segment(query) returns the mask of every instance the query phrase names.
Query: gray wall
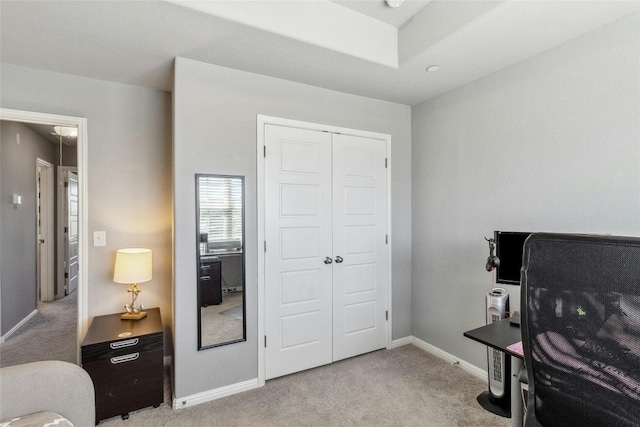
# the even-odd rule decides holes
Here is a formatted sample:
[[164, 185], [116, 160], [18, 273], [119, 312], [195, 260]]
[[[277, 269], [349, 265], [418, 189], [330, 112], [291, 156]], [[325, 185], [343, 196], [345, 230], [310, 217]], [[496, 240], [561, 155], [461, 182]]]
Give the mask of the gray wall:
[[[140, 285], [142, 292], [138, 300], [148, 307], [161, 307], [164, 325], [171, 325], [171, 203], [171, 94], [144, 88], [2, 64], [0, 86], [0, 105], [4, 108], [86, 117], [88, 125], [88, 177], [88, 221], [89, 235], [88, 267], [89, 317], [123, 311], [123, 306], [130, 298], [126, 291], [126, 286], [112, 282], [115, 253], [118, 248], [135, 246], [150, 247], [153, 251], [153, 280]], [[107, 247], [92, 247], [92, 233], [97, 230], [106, 230]], [[2, 241], [6, 240], [3, 232]]]
[[[175, 347], [174, 370], [174, 396], [179, 398], [257, 377], [257, 273], [256, 115], [260, 114], [390, 134], [392, 138], [392, 174], [393, 338], [401, 338], [410, 334], [411, 278], [410, 274], [411, 208], [409, 189], [411, 184], [410, 145], [410, 107], [342, 93], [268, 77], [178, 58], [175, 67], [174, 104], [174, 242], [175, 248], [174, 341]], [[247, 342], [197, 352], [195, 204], [194, 173], [246, 175], [246, 274]]]
[[[57, 159], [55, 146], [21, 123], [0, 121], [0, 209], [1, 221], [0, 258], [1, 310], [1, 336], [6, 333], [37, 308], [37, 288], [36, 265], [37, 261], [36, 244], [36, 212], [37, 208], [36, 185], [36, 158], [40, 158], [54, 164]], [[12, 202], [12, 194], [22, 195], [22, 204], [15, 207]], [[21, 136], [18, 144], [17, 134]]]
[[[639, 17], [636, 13], [487, 77], [414, 107], [412, 113], [413, 294], [412, 319], [413, 335], [486, 370], [486, 348], [463, 337], [462, 332], [485, 323], [484, 296], [491, 286], [491, 275], [483, 269], [489, 248], [483, 238], [491, 236], [494, 230], [605, 233], [640, 236], [640, 58]], [[519, 308], [519, 287], [509, 287], [512, 307]]]

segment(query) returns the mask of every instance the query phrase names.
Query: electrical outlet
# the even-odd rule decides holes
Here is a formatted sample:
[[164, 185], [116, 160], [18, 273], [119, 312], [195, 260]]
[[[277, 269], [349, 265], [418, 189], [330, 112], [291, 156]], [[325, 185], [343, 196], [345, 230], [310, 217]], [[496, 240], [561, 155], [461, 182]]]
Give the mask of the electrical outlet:
[[105, 246], [106, 246], [106, 232], [104, 231], [94, 231], [93, 236], [94, 243], [94, 247]]

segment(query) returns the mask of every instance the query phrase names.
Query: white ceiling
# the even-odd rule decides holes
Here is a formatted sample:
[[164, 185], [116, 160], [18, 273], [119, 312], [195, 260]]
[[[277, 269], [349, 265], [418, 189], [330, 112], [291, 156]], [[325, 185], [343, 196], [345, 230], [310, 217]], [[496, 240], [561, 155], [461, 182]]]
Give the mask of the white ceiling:
[[[0, 60], [5, 63], [171, 91], [173, 58], [177, 56], [359, 95], [413, 105], [525, 59], [638, 10], [639, 1], [530, 1], [526, 0], [488, 1], [435, 0], [427, 2], [406, 1], [399, 9], [410, 7], [413, 18], [396, 28], [406, 17], [390, 17], [397, 10], [381, 5], [382, 0], [366, 0], [354, 2], [306, 1], [250, 2], [238, 0], [233, 2], [131, 1], [17, 1], [1, 0], [0, 5]], [[425, 67], [440, 64], [440, 72], [426, 73]], [[381, 52], [386, 57], [379, 61], [375, 55]], [[388, 13], [388, 20], [377, 13]]]
[[380, 21], [398, 28], [418, 12], [432, 0], [405, 0], [400, 7], [393, 8], [387, 5], [384, 0], [373, 0], [369, 1], [363, 0], [330, 0], [333, 2]]

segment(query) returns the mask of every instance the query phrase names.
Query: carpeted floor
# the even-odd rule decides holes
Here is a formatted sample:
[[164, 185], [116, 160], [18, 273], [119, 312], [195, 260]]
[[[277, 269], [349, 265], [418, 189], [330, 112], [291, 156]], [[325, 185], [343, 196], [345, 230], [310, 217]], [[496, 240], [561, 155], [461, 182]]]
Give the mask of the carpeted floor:
[[201, 307], [201, 323], [202, 345], [207, 346], [224, 342], [241, 339], [243, 336], [243, 324], [242, 319], [243, 313], [242, 309], [243, 299], [243, 292], [234, 292], [223, 295], [223, 302], [218, 305], [211, 305], [207, 307]]
[[[259, 427], [316, 426], [412, 426], [435, 427], [446, 426], [501, 427], [510, 425], [510, 419], [501, 418], [483, 410], [476, 401], [476, 396], [486, 389], [486, 382], [414, 346], [408, 345], [392, 350], [381, 350], [314, 369], [267, 381], [265, 387], [179, 410], [171, 410], [172, 403], [169, 367], [165, 371], [165, 403], [158, 408], [146, 408], [131, 413], [129, 420], [123, 421], [119, 416], [99, 423], [101, 427], [213, 426], [236, 427], [253, 426]], [[39, 360], [55, 359], [76, 362], [76, 294], [52, 303], [44, 303], [39, 308], [39, 313], [0, 347], [0, 365], [6, 366]]]
[[77, 364], [77, 291], [65, 297], [51, 302], [40, 302], [38, 308], [38, 313], [0, 345], [0, 367], [10, 366], [25, 363], [44, 360], [62, 360]]
[[419, 426], [430, 427], [451, 426], [498, 427], [510, 425], [510, 420], [496, 416], [482, 409], [476, 401], [476, 396], [487, 388], [485, 382], [411, 344], [392, 350], [382, 350], [310, 370], [268, 381], [265, 387], [179, 410], [172, 411], [169, 382], [169, 371], [167, 367], [165, 382], [165, 403], [158, 408], [147, 408], [131, 413], [129, 419], [124, 421], [117, 417], [101, 422], [101, 427], [202, 426], [223, 426], [228, 427], [261, 426]]

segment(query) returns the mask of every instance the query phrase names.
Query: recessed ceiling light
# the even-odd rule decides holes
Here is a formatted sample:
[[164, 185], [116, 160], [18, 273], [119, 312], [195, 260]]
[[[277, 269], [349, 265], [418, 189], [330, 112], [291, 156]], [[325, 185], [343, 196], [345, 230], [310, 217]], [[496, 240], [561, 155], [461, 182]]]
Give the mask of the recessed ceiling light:
[[434, 72], [439, 70], [440, 68], [440, 66], [438, 65], [433, 65], [426, 68], [427, 73], [428, 72]]

